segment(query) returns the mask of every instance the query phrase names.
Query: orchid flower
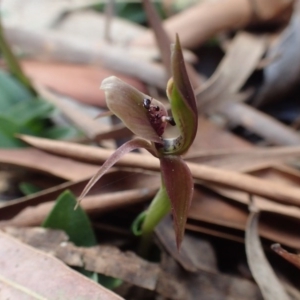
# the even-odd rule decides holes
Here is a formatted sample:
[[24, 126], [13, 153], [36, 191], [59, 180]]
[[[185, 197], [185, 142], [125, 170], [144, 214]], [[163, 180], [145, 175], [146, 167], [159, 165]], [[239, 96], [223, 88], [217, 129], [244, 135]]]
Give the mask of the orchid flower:
[[[145, 236], [151, 234], [157, 224], [171, 210], [173, 216], [177, 247], [179, 248], [183, 238], [187, 217], [193, 194], [194, 185], [190, 170], [181, 157], [190, 147], [196, 135], [198, 117], [195, 98], [186, 70], [178, 35], [175, 44], [172, 50], [171, 65], [173, 77], [169, 81], [167, 85], [167, 95], [171, 105], [172, 117], [168, 115], [167, 111], [161, 102], [139, 91], [114, 76], [103, 80], [101, 87], [105, 92], [107, 106], [111, 112], [121, 119], [126, 126], [138, 137], [122, 145], [106, 160], [100, 169], [87, 185], [79, 198], [82, 199], [96, 182], [125, 154], [137, 148], [144, 148], [160, 160], [160, 165], [162, 180], [161, 187], [146, 212], [142, 214], [143, 223], [141, 227], [141, 234]], [[162, 138], [167, 124], [177, 126], [180, 133], [178, 137], [168, 139]]]

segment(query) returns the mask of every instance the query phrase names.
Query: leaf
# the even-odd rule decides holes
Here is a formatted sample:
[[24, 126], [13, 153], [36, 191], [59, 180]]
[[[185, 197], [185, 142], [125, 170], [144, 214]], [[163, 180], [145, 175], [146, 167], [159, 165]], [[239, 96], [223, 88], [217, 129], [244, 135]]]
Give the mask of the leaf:
[[23, 194], [27, 196], [28, 195], [30, 195], [38, 192], [42, 190], [37, 186], [33, 184], [26, 182], [22, 182], [19, 184], [19, 188]]
[[18, 148], [26, 146], [20, 140], [15, 137], [16, 134], [19, 133], [20, 127], [14, 122], [5, 116], [1, 115], [0, 116], [0, 148]]
[[[164, 106], [158, 101], [149, 96], [144, 94], [116, 77], [112, 76], [103, 80], [100, 88], [105, 91], [107, 106], [116, 116], [120, 118], [127, 127], [136, 135], [157, 143], [161, 143], [162, 141], [161, 137], [167, 124], [161, 120], [161, 116], [167, 116], [167, 112]], [[144, 99], [148, 99], [151, 103], [151, 108], [144, 107]]]
[[[64, 230], [75, 245], [85, 247], [89, 247], [97, 245], [96, 237], [95, 236], [91, 224], [87, 215], [83, 209], [79, 206], [75, 211], [74, 208], [76, 206], [77, 200], [75, 196], [69, 191], [65, 191], [65, 192], [61, 194], [56, 203], [54, 207], [43, 224], [43, 227], [47, 228], [58, 229]], [[78, 268], [78, 271], [84, 275], [108, 288], [112, 288], [117, 286], [120, 284], [120, 280], [110, 277], [102, 276], [99, 278], [97, 273], [85, 270], [84, 268]]]
[[[87, 215], [84, 210], [80, 206], [76, 211], [74, 208], [77, 202], [76, 198], [71, 192], [67, 190], [59, 196], [55, 205], [42, 225], [44, 228], [59, 229], [64, 230], [71, 240], [75, 245], [80, 246], [86, 247], [95, 246], [97, 243], [94, 233]], [[98, 282], [98, 275], [95, 273], [86, 270], [81, 267], [77, 269], [80, 273], [97, 282]]]
[[289, 252], [282, 248], [280, 244], [273, 244], [271, 247], [271, 249], [286, 260], [294, 265], [298, 268], [300, 269], [300, 257], [298, 254], [294, 254]]
[[176, 124], [180, 131], [180, 138], [174, 139], [172, 145], [168, 145], [172, 139], [164, 141], [165, 149], [164, 153], [167, 153], [180, 155], [186, 152], [194, 141], [197, 132], [198, 122], [198, 116], [195, 96], [190, 82], [187, 73], [185, 66], [179, 39], [177, 34], [176, 43], [173, 49], [171, 60], [172, 64], [172, 72], [173, 78], [170, 79], [167, 86], [167, 94], [170, 101], [172, 113]]
[[290, 299], [274, 272], [267, 259], [264, 253], [259, 237], [257, 228], [258, 224], [259, 212], [251, 212], [246, 226], [246, 235], [245, 239], [246, 247], [246, 251], [249, 267], [254, 278], [260, 289], [265, 300], [290, 300]]
[[89, 220], [85, 212], [80, 207], [76, 210], [73, 209], [76, 204], [76, 199], [74, 195], [69, 191], [64, 191], [58, 198], [56, 203], [54, 207], [42, 225], [44, 228], [60, 229], [64, 230], [70, 238], [73, 243], [78, 246], [83, 246], [87, 247], [96, 245], [97, 243], [94, 233]]
[[17, 103], [21, 101], [24, 101], [32, 99], [33, 95], [22, 85], [12, 76], [6, 72], [2, 70], [0, 70], [0, 110], [2, 111], [7, 108], [8, 108], [13, 104]]
[[122, 284], [124, 282], [120, 279], [108, 276], [106, 276], [101, 274], [93, 273], [98, 275], [98, 279], [99, 283], [107, 288], [112, 290], [116, 288]]
[[[69, 180], [73, 181], [80, 180], [91, 177], [99, 168], [95, 165], [89, 164], [74, 160], [66, 159], [62, 157], [49, 154], [46, 152], [31, 148], [13, 149], [9, 149], [0, 149], [0, 164], [4, 164], [9, 165], [16, 166], [27, 169], [37, 172], [45, 173], [65, 180]], [[1, 128], [0, 130], [0, 138], [1, 136]], [[1, 117], [0, 119], [0, 126], [1, 124]], [[1, 144], [1, 138], [0, 140], [0, 146]], [[19, 141], [16, 139], [17, 143]]]
[[[68, 242], [68, 238], [66, 234], [59, 230], [43, 229], [36, 227], [35, 228], [5, 227], [5, 232], [11, 235], [19, 240], [44, 252], [50, 253], [70, 266], [76, 267], [84, 265], [88, 270], [99, 273], [105, 274], [106, 278], [111, 276], [113, 277], [117, 276], [128, 283], [151, 290], [155, 290], [159, 279], [160, 268], [158, 263], [152, 263], [142, 259], [133, 252], [125, 252], [114, 246], [104, 245], [86, 248], [76, 246], [72, 243]], [[64, 246], [64, 252], [61, 247], [62, 242]], [[63, 300], [70, 300], [69, 299], [61, 299]]]
[[124, 155], [133, 150], [139, 148], [144, 148], [149, 151], [153, 153], [153, 149], [148, 141], [141, 139], [136, 138], [136, 139], [131, 140], [124, 144], [120, 147], [114, 152], [111, 155], [103, 164], [98, 172], [94, 175], [86, 186], [79, 198], [79, 202], [80, 202], [82, 198], [86, 195], [98, 180]]
[[16, 122], [17, 124], [21, 125], [25, 125], [29, 122], [33, 120], [36, 120], [45, 118], [53, 111], [54, 107], [50, 104], [40, 99], [36, 98], [28, 101], [23, 101], [16, 104], [12, 106], [8, 109], [5, 111], [5, 115]]
[[51, 139], [73, 139], [79, 137], [83, 135], [74, 127], [68, 126], [54, 126], [52, 127], [44, 130], [43, 133], [43, 137], [45, 137]]
[[43, 253], [14, 239], [0, 231], [0, 266], [0, 277], [1, 295], [9, 295], [11, 299], [37, 299], [41, 300], [52, 299], [69, 299], [92, 300], [116, 300], [122, 298], [71, 269], [54, 257]]
[[192, 176], [190, 171], [187, 165], [180, 156], [166, 156], [160, 159], [161, 165], [162, 178], [168, 195], [171, 202], [172, 212], [176, 237], [177, 248], [179, 249], [181, 243], [183, 239], [187, 218], [192, 199], [194, 189], [194, 185]]

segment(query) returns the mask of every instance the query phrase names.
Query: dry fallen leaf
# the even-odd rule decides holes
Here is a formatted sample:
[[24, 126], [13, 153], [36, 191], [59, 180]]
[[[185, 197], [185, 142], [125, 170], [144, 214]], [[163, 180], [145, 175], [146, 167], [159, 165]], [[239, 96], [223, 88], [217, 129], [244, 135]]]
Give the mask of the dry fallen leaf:
[[48, 255], [20, 242], [8, 235], [0, 231], [0, 299], [38, 299], [40, 300], [53, 299], [111, 300], [124, 299], [119, 296], [99, 285], [73, 270], [69, 268], [57, 259], [52, 256]]
[[[213, 168], [208, 166], [191, 163], [187, 163], [188, 166], [194, 178], [203, 181], [211, 183], [215, 183], [253, 194], [261, 196], [286, 204], [300, 206], [300, 189], [284, 184], [275, 183], [248, 175], [220, 169]], [[86, 161], [103, 163], [113, 152], [113, 150], [98, 148], [61, 141], [57, 141], [29, 136], [21, 135], [20, 138], [25, 142], [39, 149], [48, 151], [52, 153]], [[135, 167], [158, 171], [159, 169], [159, 163], [157, 159], [151, 156], [137, 154], [135, 153], [128, 153], [126, 156], [121, 158], [116, 164], [118, 166]]]
[[164, 218], [158, 225], [155, 230], [155, 232], [160, 242], [168, 253], [187, 271], [192, 272], [196, 272], [200, 270], [205, 271], [212, 273], [217, 273], [217, 261], [214, 249], [208, 240], [206, 240], [198, 236], [194, 236], [190, 233], [186, 231], [184, 239], [179, 253], [174, 239], [174, 233], [171, 216], [169, 215]]
[[99, 90], [100, 82], [105, 78], [112, 75], [118, 76], [123, 80], [140, 90], [145, 92], [145, 87], [141, 82], [129, 77], [110, 70], [103, 67], [96, 67], [91, 66], [70, 64], [54, 62], [49, 63], [37, 61], [29, 61], [27, 60], [22, 62], [22, 66], [26, 74], [36, 82], [52, 89], [64, 95], [66, 95], [72, 98], [88, 104], [102, 107], [106, 107], [104, 93]]
[[208, 114], [217, 113], [224, 117], [233, 125], [240, 125], [262, 137], [267, 141], [273, 144], [284, 145], [299, 145], [300, 138], [296, 131], [261, 111], [259, 111], [240, 101], [248, 99], [250, 95], [239, 93], [246, 81], [257, 67], [259, 61], [267, 48], [266, 37], [256, 34], [252, 34], [244, 32], [238, 32], [236, 36], [234, 37], [226, 54], [215, 72], [200, 88], [195, 91], [198, 101], [198, 107], [199, 111], [205, 110]]
[[[246, 206], [231, 200], [222, 197], [216, 194], [199, 187], [195, 187], [195, 194], [189, 214], [188, 224], [188, 228], [195, 231], [205, 232], [213, 235], [222, 237], [241, 242], [243, 242], [243, 236], [246, 225], [248, 215]], [[299, 234], [297, 229], [300, 225], [298, 219], [282, 215], [263, 212], [259, 232], [262, 237], [272, 241], [276, 241], [288, 246], [296, 249], [300, 248], [300, 241]]]
[[281, 283], [278, 279], [269, 263], [264, 253], [259, 237], [257, 228], [258, 224], [259, 212], [251, 212], [247, 222], [245, 242], [246, 246], [246, 251], [248, 263], [252, 274], [262, 293], [265, 300], [290, 300], [290, 299], [283, 287]]
[[56, 256], [66, 263], [75, 266], [83, 266], [90, 271], [94, 271], [111, 276], [117, 277], [134, 285], [150, 290], [154, 290], [161, 295], [169, 299], [184, 300], [191, 300], [200, 298], [212, 300], [220, 299], [224, 300], [224, 292], [228, 298], [243, 300], [261, 299], [258, 289], [252, 282], [233, 276], [225, 275], [221, 273], [214, 274], [210, 272], [202, 271], [195, 273], [188, 273], [184, 271], [170, 258], [163, 254], [162, 265], [151, 263], [142, 259], [133, 253], [129, 252], [123, 252], [114, 247], [106, 246], [86, 248], [74, 246], [72, 243], [67, 242], [68, 237], [62, 232], [58, 230], [35, 228], [5, 228], [7, 233], [39, 249], [50, 253]]
[[[90, 192], [90, 201], [86, 208], [91, 214], [99, 211], [96, 206], [98, 205], [100, 210], [111, 209], [119, 205], [124, 205], [135, 202], [144, 201], [148, 199], [159, 185], [161, 179], [154, 173], [123, 171], [110, 170]], [[71, 182], [66, 182], [48, 189], [11, 201], [5, 203], [0, 206], [0, 227], [8, 224], [37, 225], [51, 206], [50, 202], [57, 198], [64, 190], [68, 189], [78, 197], [90, 178]], [[101, 199], [102, 205], [97, 204], [93, 202], [96, 198]], [[30, 217], [30, 213], [35, 213], [36, 219]], [[151, 188], [144, 188], [149, 185]], [[105, 195], [103, 199], [101, 195]], [[128, 198], [122, 199], [127, 196]]]
[[[101, 194], [90, 196], [86, 196], [81, 206], [89, 215], [98, 215], [103, 214], [109, 211], [135, 204], [148, 201], [152, 199], [155, 195], [157, 191], [158, 187], [156, 188], [147, 188], [131, 190], [126, 190], [118, 192], [114, 192], [106, 194]], [[0, 227], [5, 226], [37, 226], [41, 225], [55, 205], [55, 201], [50, 201], [34, 206], [29, 206], [25, 208], [19, 213], [14, 217], [6, 221], [0, 221]]]
[[50, 174], [66, 180], [72, 180], [70, 181], [80, 180], [91, 177], [98, 169], [98, 167], [93, 165], [69, 159], [66, 159], [58, 156], [52, 155], [34, 148], [27, 148], [23, 149], [0, 149], [0, 165], [10, 165], [22, 167], [31, 170]]
[[[196, 273], [189, 273], [185, 271], [170, 257], [163, 255], [162, 264], [162, 268], [165, 272], [164, 276], [173, 281], [180, 283], [181, 290], [185, 291], [184, 295], [177, 298], [175, 294], [175, 299], [186, 300], [204, 299], [207, 300], [227, 300], [231, 299], [238, 300], [262, 300], [261, 295], [256, 285], [252, 282], [235, 276], [231, 276], [220, 273], [215, 274], [210, 272], [200, 271]], [[163, 294], [173, 295], [174, 291], [166, 289], [166, 286], [163, 285], [164, 281], [161, 279], [158, 291], [160, 291], [164, 288], [168, 291]]]
[[[46, 229], [42, 228], [20, 228], [8, 227], [3, 229], [9, 234], [15, 237], [23, 242], [43, 251], [54, 255], [66, 263], [72, 266], [83, 267], [88, 270], [114, 277], [119, 278], [132, 284], [151, 290], [155, 290], [161, 277], [162, 271], [157, 263], [152, 263], [142, 259], [132, 252], [121, 252], [118, 248], [111, 246], [96, 246], [87, 248], [75, 246], [73, 243], [68, 242], [68, 238], [66, 234], [59, 230]], [[168, 278], [165, 278], [165, 282], [168, 282]]]

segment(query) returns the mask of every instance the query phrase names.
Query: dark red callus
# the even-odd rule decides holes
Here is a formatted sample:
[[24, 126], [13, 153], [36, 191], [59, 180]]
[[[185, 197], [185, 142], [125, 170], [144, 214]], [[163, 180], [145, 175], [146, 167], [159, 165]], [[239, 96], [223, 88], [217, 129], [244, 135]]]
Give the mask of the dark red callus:
[[162, 117], [166, 116], [166, 112], [165, 110], [160, 108], [159, 105], [153, 105], [152, 103], [152, 99], [145, 98], [143, 104], [144, 108], [146, 109], [148, 114], [147, 115], [151, 125], [158, 135], [160, 137], [163, 135], [166, 125], [167, 124], [163, 121]]

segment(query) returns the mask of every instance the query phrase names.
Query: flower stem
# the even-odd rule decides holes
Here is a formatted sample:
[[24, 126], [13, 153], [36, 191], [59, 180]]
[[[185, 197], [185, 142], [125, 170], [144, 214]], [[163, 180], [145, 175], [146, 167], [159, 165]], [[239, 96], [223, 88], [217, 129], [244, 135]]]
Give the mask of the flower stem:
[[170, 212], [171, 206], [170, 201], [165, 188], [163, 182], [161, 187], [152, 201], [147, 211], [145, 219], [142, 226], [142, 230], [141, 239], [139, 247], [138, 252], [142, 257], [147, 258], [149, 250], [152, 242], [152, 238], [153, 232], [155, 228], [162, 219]]

